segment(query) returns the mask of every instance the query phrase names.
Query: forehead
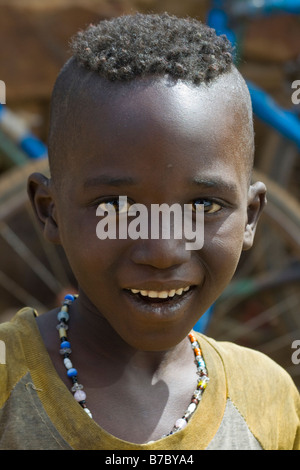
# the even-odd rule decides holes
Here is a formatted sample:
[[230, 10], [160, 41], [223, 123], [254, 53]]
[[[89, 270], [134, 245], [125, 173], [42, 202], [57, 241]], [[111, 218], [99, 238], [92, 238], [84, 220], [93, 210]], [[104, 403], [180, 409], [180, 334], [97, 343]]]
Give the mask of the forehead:
[[171, 82], [166, 78], [137, 80], [130, 83], [110, 82], [88, 73], [77, 89], [77, 95], [70, 105], [70, 116], [64, 138], [67, 143], [66, 153], [73, 156], [81, 155], [80, 160], [87, 168], [89, 156], [96, 157], [104, 164], [119, 165], [126, 159], [127, 164], [139, 164], [144, 160], [153, 160], [158, 152], [161, 159], [165, 157], [169, 158], [169, 165], [179, 155], [183, 163], [194, 166], [196, 160], [205, 155], [207, 165], [216, 165], [218, 161], [226, 158], [239, 163], [243, 161], [246, 169], [252, 150], [252, 130], [251, 107], [244, 82], [236, 71], [221, 77], [212, 84], [197, 86], [179, 81]]
[[[108, 124], [112, 121], [120, 128], [129, 124], [130, 120], [138, 119], [140, 127], [146, 122], [148, 126], [156, 123], [165, 127], [167, 121], [170, 126], [183, 126], [184, 131], [192, 130], [204, 125], [213, 118], [217, 126], [224, 128], [238, 126], [237, 118], [243, 119], [243, 127], [251, 118], [251, 106], [246, 87], [243, 80], [238, 72], [234, 71], [222, 76], [217, 80], [210, 84], [193, 85], [179, 80], [174, 82], [167, 78], [140, 79], [129, 82], [110, 82], [92, 74], [78, 85], [76, 100], [72, 100], [79, 120], [85, 120], [89, 126], [103, 117]], [[111, 130], [107, 126], [107, 131]]]

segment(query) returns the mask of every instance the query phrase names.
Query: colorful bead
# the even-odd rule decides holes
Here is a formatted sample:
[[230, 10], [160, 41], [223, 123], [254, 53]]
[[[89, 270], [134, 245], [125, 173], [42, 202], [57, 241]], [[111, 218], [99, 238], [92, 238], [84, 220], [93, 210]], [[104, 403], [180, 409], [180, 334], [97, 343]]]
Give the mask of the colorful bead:
[[203, 390], [206, 388], [207, 384], [208, 383], [204, 380], [200, 380], [197, 385], [197, 388]]
[[73, 302], [75, 298], [73, 295], [69, 294], [67, 294], [64, 298], [64, 300], [71, 300]]
[[78, 373], [76, 369], [74, 368], [72, 368], [68, 370], [67, 373], [68, 377], [74, 377], [78, 375]]
[[188, 336], [191, 342], [192, 343], [196, 341], [196, 338], [195, 337], [191, 332]]
[[66, 328], [59, 328], [59, 334], [60, 338], [67, 337], [67, 333], [66, 330], [67, 332]]
[[197, 359], [197, 366], [200, 368], [205, 368], [205, 363], [203, 359], [201, 358], [202, 359]]
[[[58, 321], [61, 321], [68, 322], [69, 318], [69, 316], [68, 312], [62, 310], [58, 313], [57, 317]], [[62, 308], [64, 308], [63, 306]]]

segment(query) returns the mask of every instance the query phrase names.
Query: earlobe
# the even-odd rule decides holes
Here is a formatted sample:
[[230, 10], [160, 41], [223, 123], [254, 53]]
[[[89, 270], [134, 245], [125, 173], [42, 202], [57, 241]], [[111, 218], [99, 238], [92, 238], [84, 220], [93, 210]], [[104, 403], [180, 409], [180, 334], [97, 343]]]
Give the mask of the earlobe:
[[244, 233], [244, 237], [243, 248], [244, 251], [248, 250], [252, 247], [254, 239], [256, 229], [259, 218], [261, 214], [266, 203], [266, 187], [264, 183], [260, 182], [257, 182], [250, 186], [248, 194], [247, 222]]
[[50, 180], [45, 176], [39, 173], [34, 173], [29, 176], [27, 187], [29, 198], [37, 220], [41, 228], [46, 239], [50, 242], [56, 244], [60, 244], [59, 230], [56, 218], [56, 210], [50, 185]]

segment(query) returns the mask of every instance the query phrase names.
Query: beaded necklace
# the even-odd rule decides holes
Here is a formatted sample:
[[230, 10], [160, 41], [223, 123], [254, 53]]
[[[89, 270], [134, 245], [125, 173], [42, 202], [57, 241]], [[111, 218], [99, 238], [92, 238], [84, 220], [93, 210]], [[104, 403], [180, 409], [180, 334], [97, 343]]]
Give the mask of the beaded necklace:
[[[60, 353], [63, 357], [63, 361], [67, 371], [67, 376], [71, 379], [72, 383], [71, 391], [73, 392], [75, 400], [79, 403], [86, 413], [92, 418], [92, 415], [86, 404], [86, 394], [83, 389], [83, 385], [78, 382], [78, 371], [74, 368], [70, 359], [71, 349], [71, 344], [67, 339], [67, 335], [69, 316], [69, 307], [77, 297], [69, 294], [65, 296], [60, 312], [56, 315], [59, 322], [56, 328], [58, 329], [60, 340]], [[161, 437], [166, 437], [175, 433], [185, 427], [197, 408], [209, 380], [208, 374], [206, 369], [206, 365], [203, 358], [199, 343], [193, 333], [192, 331], [188, 336], [195, 356], [196, 374], [198, 375], [196, 388], [193, 394], [189, 405], [183, 416], [176, 421], [172, 430], [167, 434]]]

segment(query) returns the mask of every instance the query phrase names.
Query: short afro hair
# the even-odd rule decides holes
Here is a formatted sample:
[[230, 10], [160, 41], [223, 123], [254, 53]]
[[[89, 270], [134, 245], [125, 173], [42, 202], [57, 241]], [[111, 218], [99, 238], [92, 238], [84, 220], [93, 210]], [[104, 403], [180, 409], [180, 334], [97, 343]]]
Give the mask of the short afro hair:
[[233, 55], [232, 46], [225, 36], [217, 36], [214, 30], [197, 20], [190, 18], [179, 18], [166, 13], [160, 14], [144, 14], [139, 13], [132, 15], [126, 15], [102, 21], [96, 25], [90, 25], [86, 30], [78, 32], [71, 42], [73, 56], [79, 64], [90, 70], [111, 81], [129, 81], [139, 77], [166, 75], [175, 79], [181, 79], [189, 81], [195, 84], [208, 83], [222, 74], [229, 71], [233, 62]]
[[201, 85], [209, 86], [222, 75], [235, 70], [232, 45], [225, 36], [218, 36], [214, 30], [197, 20], [190, 18], [180, 18], [166, 14], [145, 14], [137, 13], [101, 21], [96, 25], [91, 25], [76, 34], [70, 42], [72, 56], [65, 64], [61, 70], [54, 85], [51, 102], [48, 149], [51, 176], [53, 181], [61, 181], [63, 159], [60, 155], [68, 153], [68, 143], [65, 137], [66, 126], [74, 126], [76, 119], [76, 113], [72, 112], [74, 104], [82, 93], [86, 92], [88, 82], [92, 79], [94, 84], [98, 77], [113, 83], [131, 83], [143, 79], [168, 78], [171, 82], [181, 80], [196, 86]]

